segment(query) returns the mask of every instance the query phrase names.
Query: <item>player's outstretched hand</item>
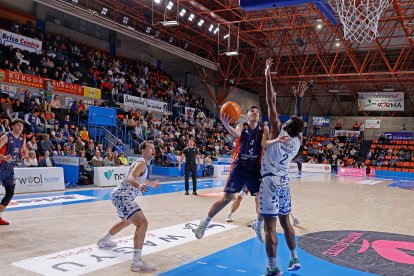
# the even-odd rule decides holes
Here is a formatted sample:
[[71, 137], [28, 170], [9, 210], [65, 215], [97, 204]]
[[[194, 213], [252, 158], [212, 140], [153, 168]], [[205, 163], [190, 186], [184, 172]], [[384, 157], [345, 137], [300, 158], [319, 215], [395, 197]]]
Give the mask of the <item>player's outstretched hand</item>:
[[303, 97], [304, 93], [309, 89], [309, 87], [306, 81], [301, 81], [300, 83], [299, 81], [298, 87], [292, 87], [292, 91], [295, 96], [298, 97]]
[[157, 180], [151, 182], [149, 185], [154, 188], [159, 188], [160, 184], [160, 182], [157, 178]]
[[270, 68], [273, 63], [273, 59], [272, 58], [268, 58], [267, 60], [266, 58], [266, 63], [265, 76], [270, 76]]
[[221, 117], [221, 121], [222, 121], [224, 126], [227, 127], [229, 126], [231, 119], [229, 115], [224, 113], [222, 113], [220, 119]]

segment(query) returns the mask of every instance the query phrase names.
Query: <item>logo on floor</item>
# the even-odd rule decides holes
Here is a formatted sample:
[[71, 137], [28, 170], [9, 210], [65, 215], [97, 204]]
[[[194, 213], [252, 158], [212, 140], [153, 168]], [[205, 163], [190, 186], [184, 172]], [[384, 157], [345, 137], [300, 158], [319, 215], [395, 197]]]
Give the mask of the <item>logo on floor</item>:
[[[126, 261], [132, 260], [133, 252], [133, 236], [123, 237], [115, 240], [119, 246], [111, 249], [99, 249], [96, 244], [88, 245], [68, 250], [19, 261], [12, 263], [12, 265], [34, 272], [44, 275], [80, 275], [107, 267]], [[193, 231], [200, 221], [189, 222], [150, 231], [147, 233], [143, 249], [143, 255], [151, 254], [163, 250], [197, 240], [194, 235]], [[226, 224], [211, 222], [204, 236], [209, 236], [238, 227], [237, 226]]]
[[77, 201], [89, 200], [96, 199], [96, 197], [86, 196], [78, 194], [71, 194], [69, 195], [62, 195], [43, 197], [28, 198], [22, 199], [12, 200], [9, 205], [8, 209], [24, 207], [33, 206], [39, 206], [43, 205], [61, 203]]
[[384, 275], [411, 275], [414, 267], [414, 236], [380, 232], [362, 231], [327, 231], [323, 232], [310, 233], [300, 237], [297, 244], [305, 251], [326, 261], [362, 271]]

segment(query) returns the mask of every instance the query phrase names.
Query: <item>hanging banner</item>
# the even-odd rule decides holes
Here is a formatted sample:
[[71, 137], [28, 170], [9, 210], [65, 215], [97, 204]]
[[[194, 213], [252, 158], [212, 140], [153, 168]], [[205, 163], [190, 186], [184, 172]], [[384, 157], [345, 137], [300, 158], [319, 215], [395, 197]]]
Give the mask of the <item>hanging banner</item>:
[[82, 86], [80, 85], [74, 84], [72, 83], [60, 82], [53, 80], [52, 80], [54, 88], [54, 91], [57, 92], [66, 93], [75, 95], [82, 96], [84, 95]]
[[84, 86], [83, 89], [84, 97], [87, 97], [97, 99], [101, 99], [101, 90], [99, 88], [95, 88]]
[[312, 125], [321, 126], [326, 126], [326, 127], [330, 125], [330, 121], [329, 117], [312, 117]]
[[413, 139], [413, 133], [411, 132], [384, 132], [384, 136], [389, 140], [401, 140], [412, 141]]
[[359, 93], [358, 106], [360, 111], [404, 111], [404, 92], [380, 92], [378, 93]]
[[366, 119], [365, 122], [365, 129], [379, 129], [381, 124], [381, 121], [378, 119]]
[[341, 130], [335, 130], [335, 137], [342, 136], [350, 137], [354, 136], [359, 137], [360, 135], [360, 131]]
[[148, 111], [159, 112], [163, 113], [168, 111], [168, 104], [164, 102], [157, 101], [148, 99], [147, 101], [147, 105]]
[[185, 107], [185, 114], [187, 119], [193, 119], [194, 117], [195, 108]]
[[42, 41], [34, 39], [14, 33], [6, 31], [7, 30], [0, 29], [0, 43], [6, 46], [11, 45], [14, 47], [12, 48], [17, 48], [31, 52], [34, 52], [38, 54], [41, 52], [42, 48]]
[[124, 94], [124, 106], [129, 108], [142, 109], [147, 109], [147, 99]]
[[65, 182], [77, 183], [78, 182], [79, 170], [79, 157], [70, 156], [54, 155], [53, 158], [57, 167], [62, 167], [64, 171], [64, 178]]
[[18, 72], [1, 70], [0, 68], [0, 82], [6, 82], [14, 84], [19, 85], [37, 88], [43, 89], [44, 87], [44, 80], [43, 78], [31, 75], [23, 74]]

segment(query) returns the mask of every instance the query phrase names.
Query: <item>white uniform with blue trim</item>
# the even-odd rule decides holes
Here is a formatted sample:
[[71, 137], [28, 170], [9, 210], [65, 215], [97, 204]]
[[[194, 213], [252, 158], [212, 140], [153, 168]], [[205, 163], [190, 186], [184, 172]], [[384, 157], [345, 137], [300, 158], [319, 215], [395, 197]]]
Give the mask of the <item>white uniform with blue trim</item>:
[[[279, 214], [286, 215], [291, 211], [290, 180], [288, 174], [288, 172], [291, 160], [296, 156], [300, 148], [301, 143], [299, 137], [292, 137], [286, 143], [279, 142], [275, 143], [265, 149], [262, 161], [261, 168], [262, 180], [260, 188], [259, 205], [259, 211], [261, 215], [276, 216]], [[282, 128], [278, 137], [288, 136], [290, 135]]]
[[[125, 219], [129, 219], [135, 212], [142, 210], [135, 201], [136, 197], [143, 194], [140, 190], [132, 185], [128, 181], [128, 177], [137, 163], [144, 161], [145, 163], [145, 158], [139, 158], [131, 164], [130, 168], [121, 182], [112, 192], [112, 202], [115, 206], [118, 214], [120, 218]], [[148, 174], [148, 170], [146, 169], [143, 175], [139, 176], [135, 178], [137, 182], [141, 184], [145, 182]]]

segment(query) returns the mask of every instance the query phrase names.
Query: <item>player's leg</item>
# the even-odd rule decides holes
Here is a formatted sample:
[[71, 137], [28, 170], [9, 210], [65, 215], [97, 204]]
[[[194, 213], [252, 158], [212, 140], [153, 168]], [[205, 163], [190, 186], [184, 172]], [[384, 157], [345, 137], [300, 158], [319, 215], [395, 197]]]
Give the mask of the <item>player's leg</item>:
[[251, 223], [251, 227], [256, 231], [256, 234], [259, 240], [263, 242], [263, 222], [264, 218], [261, 214], [259, 204], [259, 197], [263, 197], [263, 193], [271, 193], [271, 191], [267, 190], [266, 189], [269, 189], [269, 184], [271, 183], [267, 183], [267, 185], [265, 188], [266, 192], [262, 189], [261, 188], [261, 182], [262, 182], [260, 173], [258, 172], [257, 174], [250, 179], [248, 184], [248, 188], [251, 193], [252, 196], [255, 196], [255, 205], [257, 216], [256, 220]]
[[295, 231], [289, 219], [289, 214], [291, 210], [291, 205], [290, 188], [289, 186], [285, 187], [280, 187], [276, 190], [279, 201], [279, 217], [280, 223], [283, 229], [286, 242], [288, 247], [290, 251], [290, 261], [288, 266], [288, 270], [291, 271], [297, 270], [301, 268], [297, 254], [296, 249]]
[[125, 219], [121, 219], [121, 221], [112, 226], [108, 233], [101, 239], [97, 242], [98, 247], [103, 248], [107, 248], [116, 247], [117, 245], [117, 243], [113, 241], [112, 242], [112, 237], [118, 233], [123, 229], [131, 224], [131, 222]]
[[241, 202], [246, 194], [246, 192], [243, 187], [243, 190], [237, 195], [235, 200], [233, 201], [230, 212], [227, 217], [226, 220], [226, 222], [232, 222], [232, 214], [236, 212], [239, 207], [241, 203]]
[[0, 179], [2, 182], [5, 190], [5, 194], [0, 204], [0, 225], [7, 225], [11, 224], [7, 221], [3, 219], [2, 214], [3, 212], [7, 207], [11, 201], [14, 195], [15, 187], [14, 180], [14, 176], [12, 173], [8, 172], [1, 172], [0, 175]]
[[230, 203], [233, 198], [233, 193], [228, 193], [226, 192], [221, 199], [215, 202], [211, 207], [208, 213], [207, 217], [202, 220], [195, 230], [195, 236], [199, 239], [201, 239], [204, 235], [204, 233], [212, 218], [218, 213], [226, 206]]
[[142, 260], [142, 250], [146, 232], [148, 227], [148, 221], [141, 210], [134, 213], [128, 218], [136, 227], [134, 238], [134, 248], [133, 261], [131, 266], [131, 270], [135, 272], [148, 271], [155, 271], [157, 268], [153, 265]]

